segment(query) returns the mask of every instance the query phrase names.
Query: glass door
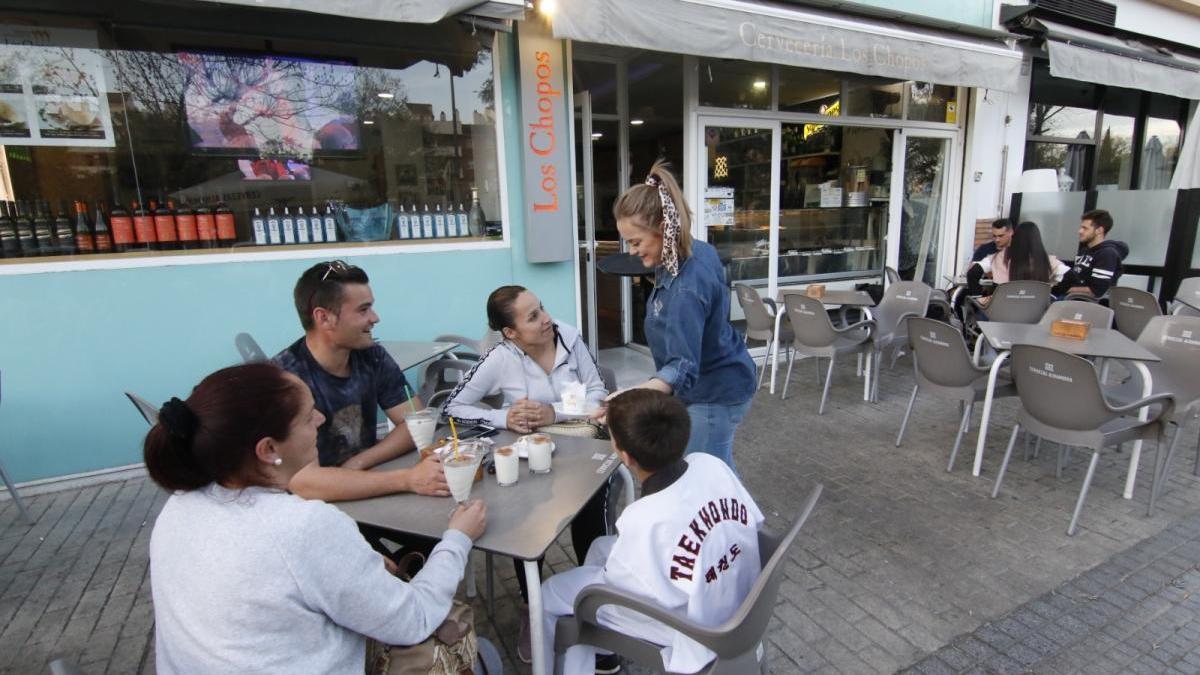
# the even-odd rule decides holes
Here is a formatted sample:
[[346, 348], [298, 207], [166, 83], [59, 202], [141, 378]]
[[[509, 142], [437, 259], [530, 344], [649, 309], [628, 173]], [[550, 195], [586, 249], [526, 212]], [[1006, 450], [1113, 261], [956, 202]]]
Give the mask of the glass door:
[[954, 134], [936, 134], [929, 132], [898, 131], [894, 157], [895, 166], [903, 170], [893, 172], [893, 192], [902, 198], [892, 201], [888, 243], [888, 261], [898, 272], [901, 279], [921, 281], [935, 287], [939, 284], [943, 250], [947, 250], [945, 240], [948, 231], [945, 224], [949, 210], [947, 206], [950, 195], [951, 156]]
[[596, 265], [606, 257], [620, 252], [620, 241], [612, 214], [612, 206], [619, 193], [619, 122], [611, 116], [592, 112], [590, 91], [575, 92], [576, 112], [575, 118], [576, 182], [580, 189], [577, 194], [580, 283], [581, 331], [592, 351], [624, 345], [623, 324], [623, 283], [621, 277], [600, 273]]
[[[771, 297], [776, 292], [778, 247], [778, 197], [780, 141], [778, 123], [736, 118], [702, 117], [700, 126], [704, 145], [699, 158], [701, 175], [696, 234], [714, 246], [725, 267], [728, 283], [745, 283], [765, 289]], [[730, 307], [736, 313], [735, 302]]]

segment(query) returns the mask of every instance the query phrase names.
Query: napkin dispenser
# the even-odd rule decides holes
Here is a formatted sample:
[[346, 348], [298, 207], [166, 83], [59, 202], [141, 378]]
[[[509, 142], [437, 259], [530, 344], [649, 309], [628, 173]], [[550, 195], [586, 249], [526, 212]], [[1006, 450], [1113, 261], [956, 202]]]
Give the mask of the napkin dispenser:
[[1051, 325], [1051, 335], [1056, 337], [1079, 340], [1083, 340], [1087, 338], [1091, 323], [1084, 321], [1069, 319], [1055, 319]]
[[824, 297], [826, 289], [824, 284], [810, 284], [805, 290], [805, 295], [810, 298], [819, 299]]

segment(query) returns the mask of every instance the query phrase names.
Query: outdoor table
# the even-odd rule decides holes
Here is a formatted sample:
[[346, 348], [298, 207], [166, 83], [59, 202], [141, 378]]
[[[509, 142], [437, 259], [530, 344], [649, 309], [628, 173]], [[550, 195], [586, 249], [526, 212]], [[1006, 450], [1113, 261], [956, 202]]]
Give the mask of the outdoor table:
[[[1038, 324], [1028, 324], [984, 321], [978, 323], [982, 336], [975, 346], [975, 363], [979, 362], [983, 339], [998, 353], [989, 373], [972, 474], [979, 477], [997, 375], [1014, 344], [1041, 346], [1084, 357], [1127, 360], [1140, 371], [1143, 382], [1143, 396], [1149, 396], [1152, 391], [1151, 375], [1144, 361], [1160, 361], [1159, 357], [1116, 330], [1092, 327], [1084, 340], [1054, 337], [1050, 333], [1049, 327]], [[1130, 466], [1124, 491], [1124, 497], [1131, 500], [1139, 462], [1142, 442], [1136, 441], [1130, 459]], [[1148, 410], [1143, 407], [1138, 419], [1148, 419]]]
[[603, 272], [619, 276], [641, 277], [654, 274], [654, 269], [646, 268], [639, 257], [626, 252], [620, 252], [600, 258], [597, 263], [598, 269]]
[[379, 342], [403, 371], [416, 367], [451, 351], [460, 345], [454, 342], [437, 342], [383, 340]]
[[[868, 292], [853, 290], [826, 290], [822, 297], [813, 299], [819, 300], [826, 307], [835, 306], [860, 308], [869, 320], [871, 316], [869, 308], [875, 305], [874, 301]], [[769, 393], [773, 395], [775, 391], [776, 374], [778, 365], [778, 337], [781, 321], [786, 311], [783, 306], [785, 296], [789, 294], [799, 294], [804, 295], [806, 289], [800, 288], [781, 289], [776, 300], [778, 304], [775, 314], [775, 323], [772, 342], [768, 355], [773, 354], [777, 356], [772, 360]], [[870, 396], [871, 364], [872, 359], [868, 359], [864, 381], [864, 400], [869, 400]], [[862, 360], [860, 353], [858, 372], [863, 373]]]
[[[498, 487], [494, 474], [484, 473], [483, 481], [472, 484], [471, 499], [484, 499], [488, 509], [486, 532], [472, 545], [488, 554], [487, 582], [489, 600], [492, 596], [491, 554], [522, 560], [528, 586], [533, 673], [540, 675], [553, 672], [553, 664], [544, 663], [545, 636], [543, 632], [541, 582], [537, 562], [589, 500], [615, 472], [620, 471], [626, 487], [626, 505], [633, 500], [634, 492], [633, 479], [607, 441], [552, 435], [555, 446], [551, 473], [530, 475], [522, 461], [519, 483], [510, 487]], [[439, 539], [445, 530], [454, 504], [452, 498], [424, 496], [411, 493], [397, 493], [368, 499], [341, 502], [334, 504], [356, 521], [394, 532]], [[380, 465], [373, 470], [408, 468], [419, 462], [419, 453], [413, 452]], [[503, 430], [493, 438], [493, 449], [511, 444], [518, 434]]]

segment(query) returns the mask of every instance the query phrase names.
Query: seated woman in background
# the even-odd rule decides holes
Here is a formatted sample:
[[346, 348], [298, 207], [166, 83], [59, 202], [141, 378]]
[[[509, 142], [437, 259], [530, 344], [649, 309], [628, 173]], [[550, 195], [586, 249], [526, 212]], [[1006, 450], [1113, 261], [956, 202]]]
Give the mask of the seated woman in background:
[[152, 480], [172, 493], [154, 524], [150, 545], [150, 569], [155, 616], [157, 669], [159, 673], [231, 672], [294, 673], [300, 662], [307, 672], [364, 673], [365, 635], [388, 644], [409, 645], [425, 640], [447, 616], [456, 587], [463, 577], [471, 542], [485, 531], [486, 510], [481, 501], [462, 505], [452, 514], [443, 538], [410, 584], [392, 575], [393, 565], [370, 547], [351, 518], [329, 503], [294, 496], [285, 490], [295, 472], [317, 460], [316, 433], [323, 420], [305, 383], [269, 362], [228, 367], [205, 377], [184, 402], [175, 397], [164, 405], [144, 444], [145, 463]]
[[[520, 433], [527, 433], [562, 420], [552, 404], [562, 400], [563, 387], [570, 383], [582, 383], [586, 391], [586, 410], [596, 410], [608, 394], [592, 356], [577, 329], [553, 320], [535, 294], [520, 286], [511, 285], [498, 288], [489, 295], [486, 306], [489, 327], [504, 338], [485, 354], [449, 395], [443, 407], [444, 414], [465, 425], [482, 423]], [[610, 487], [608, 483], [582, 509], [571, 524], [572, 542], [578, 561], [583, 562], [590, 545], [597, 537], [607, 534], [607, 507]], [[528, 613], [522, 613], [523, 622], [517, 655], [528, 664], [532, 656], [528, 640]], [[525, 576], [521, 564], [514, 561], [523, 599], [528, 600]], [[502, 393], [503, 401], [498, 410], [482, 403], [482, 399]]]
[[[1020, 280], [1033, 280], [1054, 284], [1061, 280], [1069, 267], [1054, 256], [1047, 254], [1037, 224], [1026, 221], [1016, 226], [1008, 247], [972, 264], [967, 273], [968, 290], [971, 295], [982, 294], [981, 278], [989, 274], [995, 285]], [[980, 298], [980, 304], [986, 306], [991, 298]]]

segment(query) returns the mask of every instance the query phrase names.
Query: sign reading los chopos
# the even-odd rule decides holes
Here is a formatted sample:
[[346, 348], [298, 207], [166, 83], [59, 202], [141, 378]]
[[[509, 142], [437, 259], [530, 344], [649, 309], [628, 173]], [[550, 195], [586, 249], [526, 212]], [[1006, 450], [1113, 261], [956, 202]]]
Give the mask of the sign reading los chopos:
[[564, 56], [561, 42], [551, 36], [547, 27], [536, 19], [517, 23], [521, 96], [522, 154], [524, 161], [524, 207], [526, 223], [526, 257], [529, 262], [559, 262], [572, 260], [574, 255], [572, 212], [573, 204], [573, 175], [570, 164], [570, 115], [567, 106]]

